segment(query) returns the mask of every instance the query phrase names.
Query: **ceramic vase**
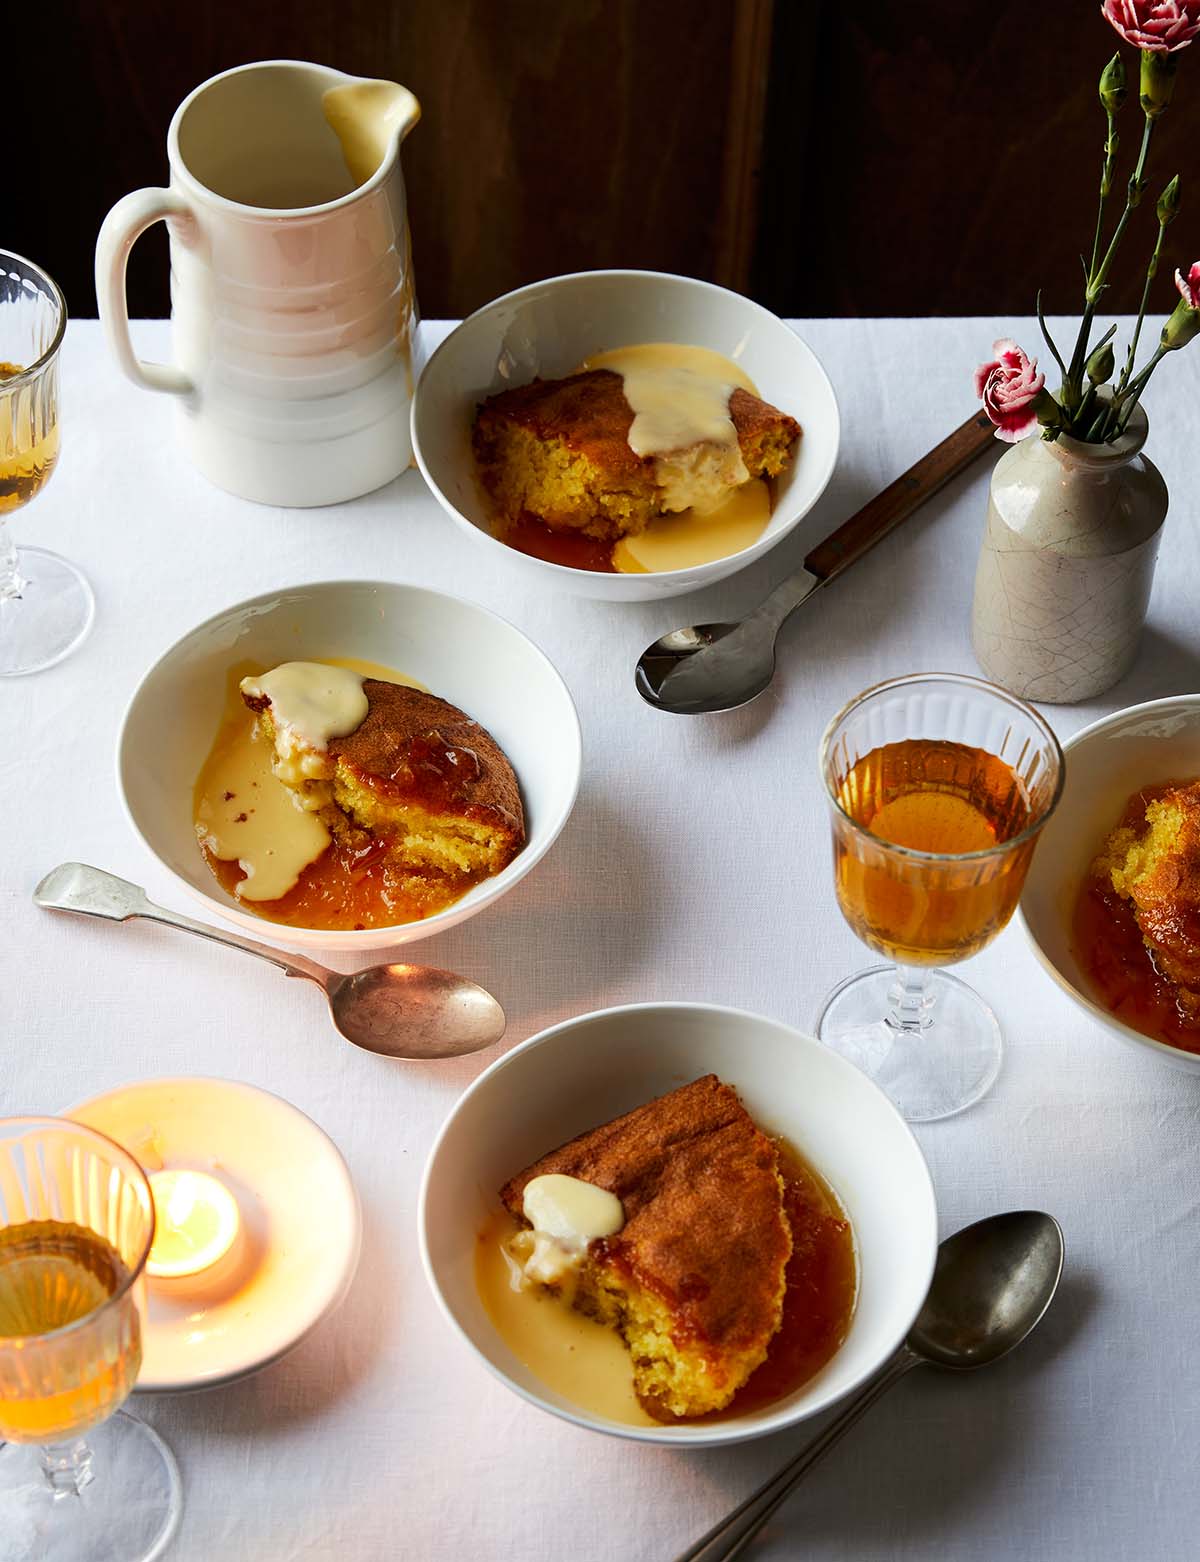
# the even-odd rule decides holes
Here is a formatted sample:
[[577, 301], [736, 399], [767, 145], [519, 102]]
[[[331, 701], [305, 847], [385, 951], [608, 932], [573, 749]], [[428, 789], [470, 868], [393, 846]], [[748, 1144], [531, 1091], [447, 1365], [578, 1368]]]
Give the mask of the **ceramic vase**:
[[976, 658], [987, 676], [1023, 698], [1052, 703], [1075, 703], [1098, 695], [1118, 681], [1133, 664], [1147, 610], [1159, 543], [1168, 505], [1167, 486], [1155, 465], [1141, 453], [1149, 430], [1146, 413], [1138, 406], [1123, 436], [1112, 444], [1088, 444], [1064, 435], [1049, 443], [1035, 436], [1011, 446], [996, 464], [991, 481], [986, 531], [976, 576], [972, 633]]

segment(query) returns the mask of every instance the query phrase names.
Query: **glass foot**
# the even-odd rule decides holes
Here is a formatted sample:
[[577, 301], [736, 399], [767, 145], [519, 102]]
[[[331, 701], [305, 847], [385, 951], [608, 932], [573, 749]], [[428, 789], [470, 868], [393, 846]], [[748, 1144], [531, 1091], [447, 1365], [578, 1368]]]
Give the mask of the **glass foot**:
[[47, 1479], [40, 1450], [31, 1444], [0, 1444], [0, 1552], [6, 1562], [152, 1562], [164, 1554], [177, 1529], [182, 1505], [179, 1473], [172, 1453], [151, 1427], [120, 1411], [86, 1436], [91, 1455], [86, 1482], [57, 1494]]
[[22, 585], [20, 596], [0, 599], [0, 676], [18, 676], [37, 672], [55, 665], [78, 647], [92, 627], [95, 607], [93, 591], [85, 576], [70, 561], [43, 549], [22, 547], [18, 555], [18, 570]]
[[999, 1073], [1003, 1049], [1000, 1027], [990, 1007], [965, 983], [942, 971], [923, 972], [919, 1005], [905, 1025], [892, 1024], [887, 1017], [896, 1004], [901, 978], [895, 967], [877, 967], [843, 981], [829, 997], [817, 1023], [818, 1038], [860, 1068], [882, 1088], [908, 1122], [932, 1121], [953, 1115], [976, 1103], [989, 1091]]

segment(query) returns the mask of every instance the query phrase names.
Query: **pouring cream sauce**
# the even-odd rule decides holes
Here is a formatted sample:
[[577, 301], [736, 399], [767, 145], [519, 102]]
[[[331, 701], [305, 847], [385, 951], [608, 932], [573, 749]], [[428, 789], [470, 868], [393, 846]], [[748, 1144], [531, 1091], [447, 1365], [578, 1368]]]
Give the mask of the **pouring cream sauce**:
[[364, 721], [368, 707], [363, 676], [348, 668], [307, 661], [287, 662], [260, 676], [243, 678], [240, 692], [253, 698], [264, 697], [269, 700], [275, 733], [276, 773], [283, 782], [296, 784], [305, 779], [321, 778], [327, 773], [323, 757], [330, 739], [350, 734]]
[[641, 1406], [634, 1391], [629, 1352], [615, 1331], [566, 1305], [551, 1293], [514, 1287], [509, 1246], [524, 1230], [504, 1209], [493, 1213], [477, 1238], [475, 1273], [477, 1288], [485, 1308], [505, 1344], [542, 1385], [568, 1403], [620, 1423], [649, 1427], [658, 1424]]
[[553, 1173], [532, 1178], [524, 1190], [523, 1213], [531, 1228], [516, 1235], [506, 1250], [512, 1260], [512, 1283], [518, 1291], [535, 1283], [549, 1284], [572, 1283], [592, 1241], [618, 1233], [625, 1223], [622, 1202], [610, 1192], [588, 1181], [562, 1174]]
[[654, 520], [642, 534], [621, 539], [613, 548], [612, 563], [618, 572], [637, 573], [688, 568], [736, 553], [757, 540], [770, 520], [770, 494], [766, 481], [749, 479], [729, 410], [729, 398], [736, 387], [758, 396], [757, 386], [735, 362], [714, 351], [683, 344], [647, 343], [596, 353], [579, 366], [583, 370], [606, 369], [622, 374], [624, 394], [634, 414], [627, 441], [636, 455], [651, 458], [668, 513]]
[[[352, 732], [367, 714], [367, 701], [361, 685], [366, 676], [422, 688], [414, 679], [371, 663], [341, 658], [325, 663], [287, 663], [261, 675], [244, 666], [234, 670], [221, 727], [195, 785], [194, 823], [200, 844], [217, 859], [237, 862], [245, 875], [234, 890], [239, 899], [262, 902], [278, 899], [294, 887], [304, 869], [317, 860], [331, 843], [330, 833], [315, 811], [305, 808], [302, 796], [281, 782], [281, 768], [297, 781], [322, 768], [321, 754], [331, 738]], [[271, 697], [281, 753], [259, 731], [253, 716], [240, 696], [242, 688]]]

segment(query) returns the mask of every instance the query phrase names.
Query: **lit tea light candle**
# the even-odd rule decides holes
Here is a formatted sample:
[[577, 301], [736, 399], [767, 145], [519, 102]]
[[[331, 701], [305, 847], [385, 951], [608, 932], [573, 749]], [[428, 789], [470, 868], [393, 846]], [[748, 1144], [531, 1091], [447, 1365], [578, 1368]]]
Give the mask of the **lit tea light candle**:
[[149, 1179], [156, 1212], [156, 1230], [146, 1269], [148, 1276], [170, 1279], [193, 1275], [212, 1267], [229, 1252], [237, 1236], [240, 1222], [237, 1203], [227, 1187], [212, 1175], [192, 1170], [166, 1170], [153, 1173]]

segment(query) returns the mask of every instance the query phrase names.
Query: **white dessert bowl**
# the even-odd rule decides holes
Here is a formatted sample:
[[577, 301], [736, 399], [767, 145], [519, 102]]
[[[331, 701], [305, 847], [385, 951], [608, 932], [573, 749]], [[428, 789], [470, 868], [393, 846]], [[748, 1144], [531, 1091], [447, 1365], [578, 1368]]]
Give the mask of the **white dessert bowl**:
[[[418, 1203], [419, 1244], [426, 1276], [445, 1318], [482, 1364], [525, 1401], [583, 1428], [644, 1442], [683, 1446], [722, 1445], [753, 1439], [800, 1423], [828, 1408], [864, 1382], [902, 1342], [927, 1293], [937, 1250], [937, 1215], [930, 1177], [915, 1138], [890, 1102], [866, 1076], [814, 1039], [776, 1020], [709, 1004], [646, 1003], [592, 1012], [542, 1031], [490, 1066], [461, 1097], [442, 1128], [427, 1160]], [[825, 1367], [797, 1391], [774, 1404], [712, 1421], [641, 1427], [601, 1417], [557, 1394], [520, 1361], [497, 1331], [477, 1291], [474, 1263], [477, 1239], [505, 1181], [546, 1152], [574, 1136], [711, 1071], [735, 1088], [761, 1128], [784, 1137], [825, 1177], [842, 1202], [854, 1230], [860, 1291], [847, 1339]]]
[[[649, 601], [676, 596], [723, 579], [763, 555], [797, 526], [823, 493], [836, 465], [840, 435], [839, 409], [830, 381], [811, 348], [779, 318], [754, 301], [713, 284], [670, 274], [628, 270], [603, 270], [564, 275], [532, 284], [498, 298], [463, 321], [432, 354], [417, 384], [412, 411], [413, 448], [418, 466], [444, 511], [472, 538], [536, 586], [611, 601]], [[680, 343], [714, 350], [739, 363], [767, 401], [798, 419], [804, 430], [788, 469], [774, 480], [774, 509], [764, 534], [738, 553], [686, 569], [640, 574], [607, 574], [558, 565], [522, 554], [496, 537], [475, 472], [470, 436], [477, 405], [488, 395], [535, 379], [566, 376], [592, 353], [644, 342]]]
[[1043, 968], [1070, 1000], [1108, 1034], [1179, 1069], [1200, 1074], [1200, 1054], [1189, 1053], [1139, 1032], [1106, 1008], [1073, 948], [1072, 928], [1074, 908], [1091, 863], [1118, 822], [1132, 793], [1145, 786], [1200, 777], [1200, 694], [1185, 694], [1135, 705], [1091, 723], [1062, 744], [1066, 762], [1064, 787], [1059, 805], [1041, 835], [1016, 916]]
[[[230, 606], [191, 630], [154, 661], [128, 703], [117, 744], [117, 787], [129, 821], [148, 850], [187, 894], [217, 916], [266, 941], [298, 949], [362, 952], [405, 944], [437, 934], [491, 906], [532, 870], [551, 847], [572, 811], [581, 774], [581, 735], [575, 707], [565, 684], [545, 655], [512, 624], [473, 602], [414, 585], [373, 581], [337, 581], [285, 587]], [[450, 907], [423, 920], [377, 928], [335, 931], [287, 926], [259, 917], [223, 890], [201, 855], [193, 820], [194, 786], [220, 726], [231, 667], [251, 659], [268, 668], [284, 661], [353, 657], [394, 669], [459, 707], [489, 731], [510, 759], [520, 785], [525, 812], [527, 844], [501, 872], [476, 885]]]

